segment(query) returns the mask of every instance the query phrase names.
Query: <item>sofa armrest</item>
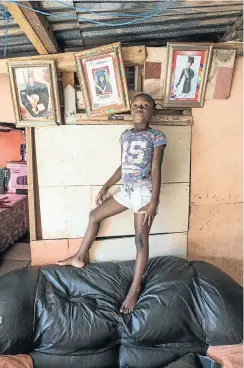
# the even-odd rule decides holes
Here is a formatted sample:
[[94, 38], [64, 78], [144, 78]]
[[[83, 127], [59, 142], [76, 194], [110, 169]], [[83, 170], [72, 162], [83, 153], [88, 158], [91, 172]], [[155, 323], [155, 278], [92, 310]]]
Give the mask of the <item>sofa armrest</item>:
[[35, 306], [35, 301], [36, 289], [39, 272], [39, 267], [33, 267], [29, 268], [24, 268], [12, 271], [0, 277], [0, 354], [12, 354], [25, 353], [32, 350], [33, 336]]

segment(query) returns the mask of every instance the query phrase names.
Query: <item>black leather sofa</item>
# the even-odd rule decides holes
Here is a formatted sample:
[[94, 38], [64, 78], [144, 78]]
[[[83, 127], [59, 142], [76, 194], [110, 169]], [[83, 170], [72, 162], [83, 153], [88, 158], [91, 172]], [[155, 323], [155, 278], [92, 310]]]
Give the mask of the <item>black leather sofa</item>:
[[[220, 270], [206, 262], [191, 262], [175, 257], [161, 257], [150, 260], [143, 282], [143, 290], [136, 309], [131, 315], [123, 316], [118, 312], [132, 280], [134, 269], [134, 262], [90, 264], [83, 270], [67, 267], [54, 266], [25, 268], [10, 272], [0, 278], [0, 354], [11, 354], [26, 353], [32, 356], [36, 368], [64, 367], [73, 368], [113, 368], [117, 367], [160, 368], [187, 356], [191, 358], [200, 355], [204, 356], [209, 345], [220, 345], [237, 344], [242, 342], [242, 287]], [[184, 367], [183, 361], [178, 367]]]

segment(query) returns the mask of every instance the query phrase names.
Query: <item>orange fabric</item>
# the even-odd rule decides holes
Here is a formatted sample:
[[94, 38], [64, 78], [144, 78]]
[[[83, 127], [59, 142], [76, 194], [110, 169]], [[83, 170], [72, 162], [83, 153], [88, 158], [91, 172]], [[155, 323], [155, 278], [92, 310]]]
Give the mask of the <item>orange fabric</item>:
[[238, 345], [214, 346], [210, 346], [207, 351], [207, 356], [216, 361], [220, 364], [225, 368], [243, 368], [243, 345], [240, 344]]
[[1, 355], [0, 358], [0, 368], [33, 368], [33, 365], [31, 357], [27, 355], [12, 355], [14, 356], [8, 355]]

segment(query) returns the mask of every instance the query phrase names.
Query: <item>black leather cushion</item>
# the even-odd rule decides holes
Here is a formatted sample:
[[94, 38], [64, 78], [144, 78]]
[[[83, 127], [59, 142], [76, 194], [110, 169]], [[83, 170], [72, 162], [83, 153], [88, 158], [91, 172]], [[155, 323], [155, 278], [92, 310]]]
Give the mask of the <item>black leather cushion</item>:
[[197, 273], [197, 280], [200, 290], [202, 308], [204, 316], [204, 330], [206, 338], [206, 343], [213, 346], [220, 345], [230, 345], [242, 342], [242, 336], [243, 332], [242, 328], [243, 314], [243, 291], [242, 287], [226, 274], [216, 267], [210, 264], [203, 262], [192, 262], [192, 264]]
[[[41, 268], [35, 293], [29, 286], [30, 279], [23, 282], [29, 292], [29, 299], [35, 312], [35, 320], [23, 311], [25, 319], [33, 325], [34, 333], [29, 349], [34, 359], [35, 367], [79, 367], [94, 368], [118, 366], [122, 368], [128, 366], [144, 368], [160, 368], [191, 352], [195, 352], [204, 355], [209, 342], [219, 344], [240, 343], [242, 339], [242, 315], [240, 311], [242, 303], [242, 288], [228, 276], [213, 266], [203, 262], [191, 262], [175, 257], [160, 257], [150, 260], [143, 282], [143, 290], [136, 309], [131, 316], [121, 316], [119, 310], [128, 290], [134, 274], [134, 262], [91, 264], [82, 270], [69, 267], [50, 266]], [[19, 320], [11, 301], [7, 306], [14, 311], [12, 317]], [[15, 271], [1, 278], [9, 277], [15, 282]], [[2, 338], [8, 341], [7, 336], [12, 333], [6, 329]], [[7, 352], [15, 353], [15, 345], [10, 345]], [[228, 313], [228, 322], [224, 319]], [[20, 291], [19, 298], [23, 297]], [[31, 340], [30, 334], [27, 339]], [[2, 296], [0, 291], [0, 301]]]
[[30, 268], [25, 268], [16, 270], [6, 274], [0, 278], [0, 317], [1, 321], [0, 328], [0, 354], [13, 354], [26, 353], [32, 350], [33, 346], [33, 334], [35, 305], [35, 295], [39, 271], [39, 267], [34, 267]]

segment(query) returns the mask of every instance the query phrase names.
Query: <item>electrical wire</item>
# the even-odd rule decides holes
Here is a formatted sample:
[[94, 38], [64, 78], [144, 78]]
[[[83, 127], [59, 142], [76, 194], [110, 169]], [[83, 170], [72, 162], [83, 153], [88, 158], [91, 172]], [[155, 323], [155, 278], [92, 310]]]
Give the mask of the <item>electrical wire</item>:
[[[76, 18], [84, 20], [90, 23], [97, 24], [101, 26], [114, 27], [129, 25], [137, 23], [143, 21], [141, 20], [149, 19], [153, 18], [156, 15], [158, 15], [163, 13], [171, 7], [177, 0], [171, 0], [171, 1], [167, 6], [163, 8], [158, 11], [148, 15], [143, 16], [142, 18], [134, 19], [130, 21], [118, 23], [107, 23], [86, 18], [79, 15]], [[75, 17], [73, 15], [69, 15], [51, 14], [50, 13], [39, 10], [34, 9], [14, 0], [6, 0], [6, 2], [10, 3], [14, 3], [21, 7], [23, 7], [32, 11], [43, 15], [50, 16], [61, 19], [66, 19]], [[76, 10], [76, 7], [72, 7], [73, 10]], [[97, 16], [100, 13], [96, 13]], [[55, 1], [58, 2], [60, 1]]]
[[8, 44], [8, 30], [9, 20], [11, 16], [11, 15], [7, 10], [3, 9], [2, 12], [2, 14], [5, 20], [5, 30], [4, 47], [4, 57], [6, 57], [7, 50]]
[[[98, 16], [107, 16], [107, 15], [111, 16], [124, 17], [128, 18], [133, 17], [141, 18], [146, 15], [148, 15], [152, 13], [157, 9], [162, 7], [163, 4], [161, 2], [150, 10], [145, 12], [143, 12], [138, 15], [138, 13], [129, 13], [111, 12], [105, 12], [101, 13], [93, 11], [89, 9], [84, 6], [80, 7], [80, 6], [75, 7], [66, 3], [66, 2], [61, 0], [57, 0], [55, 1], [65, 6], [70, 9], [72, 9], [78, 11], [85, 11], [91, 14]], [[163, 0], [166, 1], [171, 1], [169, 0]]]

